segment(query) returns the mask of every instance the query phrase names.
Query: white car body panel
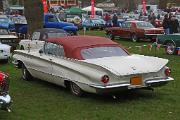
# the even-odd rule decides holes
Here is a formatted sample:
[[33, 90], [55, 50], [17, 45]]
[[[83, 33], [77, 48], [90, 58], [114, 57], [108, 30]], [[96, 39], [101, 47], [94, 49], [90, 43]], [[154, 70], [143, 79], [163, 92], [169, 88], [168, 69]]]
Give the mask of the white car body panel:
[[30, 46], [30, 49], [41, 49], [43, 47], [44, 43], [44, 41], [36, 40], [24, 39], [19, 42], [19, 46], [22, 47], [23, 45], [24, 50], [28, 50]]
[[17, 36], [13, 35], [0, 35], [0, 38], [19, 38]]
[[139, 74], [146, 73], [157, 72], [164, 66], [168, 63], [168, 60], [154, 57], [149, 57], [141, 55], [133, 55], [129, 56], [115, 57], [99, 58], [97, 59], [92, 59], [84, 60], [85, 62], [97, 65], [105, 68], [106, 69], [119, 76], [129, 75], [134, 74]]
[[0, 60], [4, 60], [9, 58], [10, 56], [10, 54], [11, 46], [5, 44], [1, 44], [0, 42]]

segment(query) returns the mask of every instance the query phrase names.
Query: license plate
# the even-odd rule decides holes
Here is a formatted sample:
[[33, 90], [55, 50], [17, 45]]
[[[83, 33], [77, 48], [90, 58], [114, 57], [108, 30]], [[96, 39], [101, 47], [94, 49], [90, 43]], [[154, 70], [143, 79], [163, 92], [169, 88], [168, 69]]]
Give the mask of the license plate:
[[142, 77], [140, 76], [134, 76], [136, 77], [132, 77], [130, 80], [130, 84], [133, 85], [141, 85], [142, 83]]

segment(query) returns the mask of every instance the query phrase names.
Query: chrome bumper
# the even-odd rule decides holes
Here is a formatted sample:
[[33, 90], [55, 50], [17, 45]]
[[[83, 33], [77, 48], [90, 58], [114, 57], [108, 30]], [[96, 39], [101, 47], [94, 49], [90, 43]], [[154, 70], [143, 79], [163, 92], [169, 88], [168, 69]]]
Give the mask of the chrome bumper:
[[11, 97], [8, 95], [4, 96], [0, 96], [0, 109], [6, 110], [10, 112], [10, 109], [9, 109], [11, 102]]
[[164, 84], [174, 80], [173, 78], [169, 77], [167, 78], [158, 79], [146, 80], [144, 83], [146, 84], [142, 85], [131, 85], [131, 84], [127, 82], [128, 83], [123, 83], [111, 85], [103, 85], [105, 86], [101, 85], [89, 85], [92, 87], [98, 89], [112, 89], [119, 88], [134, 89], [139, 88], [152, 87], [161, 86], [161, 84]]

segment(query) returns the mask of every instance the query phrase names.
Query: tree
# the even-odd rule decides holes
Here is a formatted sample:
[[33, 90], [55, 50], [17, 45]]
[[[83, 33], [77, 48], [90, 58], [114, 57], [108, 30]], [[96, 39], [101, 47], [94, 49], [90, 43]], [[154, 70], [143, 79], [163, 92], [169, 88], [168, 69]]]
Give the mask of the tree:
[[24, 0], [25, 14], [28, 24], [28, 33], [31, 34], [32, 34], [33, 31], [37, 29], [43, 28], [43, 9], [42, 0]]
[[3, 11], [3, 0], [0, 0], [0, 11]]

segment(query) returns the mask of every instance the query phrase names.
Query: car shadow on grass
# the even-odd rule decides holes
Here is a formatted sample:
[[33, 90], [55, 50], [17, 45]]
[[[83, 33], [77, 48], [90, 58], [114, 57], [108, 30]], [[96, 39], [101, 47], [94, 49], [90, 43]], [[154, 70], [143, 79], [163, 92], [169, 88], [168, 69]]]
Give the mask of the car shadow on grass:
[[125, 103], [129, 101], [136, 101], [149, 100], [158, 99], [159, 97], [160, 96], [164, 94], [155, 89], [154, 91], [150, 90], [141, 89], [137, 89], [122, 91], [114, 93], [102, 94], [98, 94], [86, 93], [81, 97], [73, 96], [73, 94], [71, 94], [70, 90], [66, 88], [53, 84], [48, 82], [37, 79], [33, 79], [33, 80], [29, 82], [31, 82], [31, 84], [36, 84], [37, 86], [48, 87], [49, 90], [55, 91], [60, 94], [63, 94], [65, 97], [67, 94], [67, 98], [69, 95], [72, 99], [72, 97], [75, 99], [80, 99], [84, 100], [85, 99], [89, 99], [93, 101], [102, 102], [102, 101], [105, 102], [109, 103], [114, 102], [120, 102]]

